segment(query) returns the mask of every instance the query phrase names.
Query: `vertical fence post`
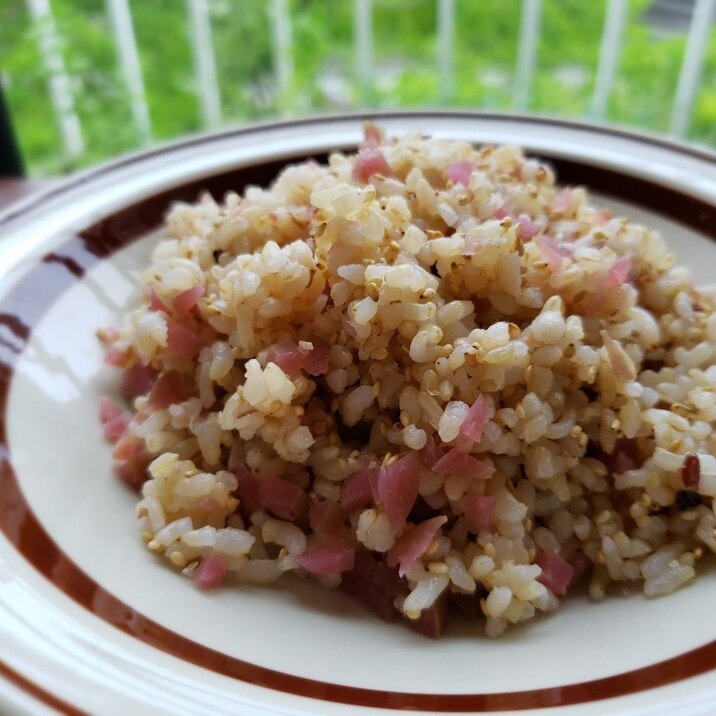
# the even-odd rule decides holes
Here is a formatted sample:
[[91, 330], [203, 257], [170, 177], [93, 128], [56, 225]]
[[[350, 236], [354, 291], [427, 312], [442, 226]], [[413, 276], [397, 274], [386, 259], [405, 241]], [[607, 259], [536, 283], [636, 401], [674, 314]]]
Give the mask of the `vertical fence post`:
[[116, 42], [121, 67], [130, 97], [131, 110], [135, 125], [143, 143], [151, 142], [151, 122], [145, 94], [145, 90], [138, 50], [128, 0], [106, 0]]
[[219, 126], [222, 120], [221, 104], [213, 46], [211, 25], [207, 0], [187, 0], [187, 6], [189, 17], [189, 27], [194, 57], [195, 79], [198, 94], [200, 98], [204, 125], [209, 128], [213, 129]]
[[271, 0], [270, 9], [273, 60], [275, 77], [280, 107], [285, 110], [293, 104], [292, 99], [293, 70], [292, 33], [288, 0]]
[[540, 31], [541, 8], [542, 0], [523, 0], [519, 38], [516, 72], [514, 84], [514, 108], [520, 111], [524, 111], [529, 107], [531, 85], [537, 58], [537, 42]]
[[354, 30], [355, 73], [360, 87], [364, 102], [368, 101], [373, 81], [373, 43], [372, 20], [372, 0], [353, 0]]
[[50, 5], [49, 0], [27, 0], [27, 6], [38, 36], [38, 41], [42, 64], [48, 76], [50, 97], [56, 114], [65, 155], [71, 160], [84, 153], [84, 142], [80, 122], [75, 110], [71, 82], [66, 70], [61, 52], [56, 28]]
[[706, 51], [714, 13], [715, 0], [696, 0], [692, 15], [688, 39], [675, 96], [670, 125], [670, 133], [677, 137], [685, 137], [689, 129], [694, 103], [703, 69]]
[[455, 32], [455, 0], [437, 0], [438, 4], [437, 9], [438, 75], [440, 87], [439, 92], [440, 100], [444, 103], [450, 102], [454, 95], [454, 54]]
[[609, 0], [601, 42], [594, 92], [590, 108], [592, 117], [596, 119], [603, 119], [607, 112], [607, 108], [617, 70], [626, 15], [627, 5], [627, 0]]

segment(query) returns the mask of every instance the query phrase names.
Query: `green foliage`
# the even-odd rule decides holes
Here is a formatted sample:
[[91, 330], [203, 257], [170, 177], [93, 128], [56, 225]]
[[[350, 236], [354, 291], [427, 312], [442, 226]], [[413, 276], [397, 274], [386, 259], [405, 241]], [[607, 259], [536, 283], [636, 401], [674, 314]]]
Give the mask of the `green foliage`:
[[189, 34], [189, 22], [184, 3], [177, 0], [132, 0], [131, 7], [137, 43], [139, 48], [148, 106], [153, 129], [153, 136], [158, 139], [170, 139], [199, 129], [201, 125], [199, 101], [195, 89], [193, 58]]
[[[438, 16], [436, 0], [373, 0], [373, 82], [362, 88], [354, 48], [353, 3], [349, 0], [288, 0], [292, 38], [292, 84], [284, 93], [277, 91], [270, 2], [263, 0], [208, 0], [224, 121], [233, 124], [285, 114], [302, 114], [365, 107], [432, 107], [445, 105], [508, 112], [513, 107], [513, 88], [523, 0], [455, 0], [454, 73], [447, 85], [439, 75], [437, 31]], [[0, 69], [24, 155], [33, 173], [65, 172], [134, 149], [140, 145], [105, 0], [50, 0], [64, 62], [72, 81], [71, 92], [84, 134], [85, 152], [76, 160], [65, 157], [38, 45], [39, 29], [29, 21], [25, 3], [15, 0], [0, 0]], [[203, 129], [186, 0], [130, 0], [154, 140], [170, 139]], [[543, 0], [538, 44], [530, 91], [530, 112], [589, 118], [607, 0]], [[668, 132], [673, 99], [686, 44], [684, 32], [659, 36], [642, 19], [650, 0], [631, 0], [614, 86], [609, 101], [607, 121], [658, 132]], [[691, 124], [690, 139], [716, 145], [716, 42], [711, 42]]]

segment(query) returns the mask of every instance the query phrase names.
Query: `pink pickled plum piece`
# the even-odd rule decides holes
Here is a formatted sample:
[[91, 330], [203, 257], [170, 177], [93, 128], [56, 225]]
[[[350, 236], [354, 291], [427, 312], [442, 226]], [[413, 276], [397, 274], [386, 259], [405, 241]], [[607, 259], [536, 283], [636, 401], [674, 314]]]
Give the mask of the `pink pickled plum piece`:
[[152, 310], [157, 311], [161, 311], [165, 313], [169, 313], [169, 310], [167, 306], [158, 295], [153, 286], [150, 290], [149, 301], [149, 305]]
[[342, 483], [340, 503], [342, 509], [349, 512], [355, 509], [364, 507], [370, 503], [373, 499], [373, 494], [371, 488], [371, 476], [376, 480], [379, 468], [377, 467], [365, 467], [357, 470], [353, 473]]
[[473, 163], [468, 161], [459, 161], [448, 166], [447, 171], [448, 180], [454, 184], [460, 184], [466, 187], [469, 186], [470, 177], [475, 167]]
[[149, 393], [157, 378], [157, 371], [149, 365], [145, 365], [137, 363], [126, 370], [122, 377], [120, 384], [120, 391], [125, 398], [130, 399]]
[[345, 516], [339, 504], [330, 500], [320, 499], [312, 499], [309, 508], [309, 519], [312, 531], [317, 534], [330, 535], [336, 536], [344, 521]]
[[202, 559], [199, 565], [192, 574], [192, 578], [197, 585], [205, 589], [212, 589], [218, 587], [226, 577], [228, 570], [226, 563], [219, 557], [210, 553]]
[[382, 135], [380, 129], [376, 126], [368, 122], [364, 128], [364, 139], [360, 146], [362, 150], [376, 149], [382, 143]]
[[396, 570], [388, 568], [385, 563], [376, 561], [366, 549], [358, 549], [355, 556], [355, 565], [353, 570], [343, 573], [340, 589], [351, 595], [371, 611], [381, 618], [387, 621], [395, 621], [398, 615], [393, 603], [394, 597], [400, 595], [400, 589], [404, 581], [398, 578]]
[[460, 429], [460, 433], [464, 436], [476, 442], [481, 440], [483, 430], [489, 421], [493, 417], [495, 412], [492, 402], [480, 394], [470, 408]]
[[591, 565], [591, 562], [587, 556], [582, 552], [577, 552], [572, 557], [570, 561], [573, 568], [573, 572], [569, 586], [571, 586], [577, 582], [587, 571]]
[[292, 374], [301, 369], [303, 362], [303, 355], [299, 350], [298, 344], [292, 343], [283, 343], [275, 345], [269, 349], [267, 357], [267, 362], [273, 362], [287, 374]]
[[378, 474], [376, 488], [376, 501], [384, 505], [388, 519], [393, 530], [398, 530], [404, 523], [417, 498], [420, 478], [421, 465], [418, 453], [412, 452], [385, 467], [381, 467]]
[[309, 340], [314, 348], [304, 355], [302, 366], [307, 373], [312, 376], [319, 376], [325, 374], [330, 369], [329, 354], [329, 344], [325, 341], [317, 337], [310, 337]]
[[113, 343], [118, 339], [120, 335], [120, 331], [116, 328], [112, 327], [104, 328], [98, 331], [98, 337], [104, 345], [109, 345]]
[[421, 449], [420, 454], [421, 461], [426, 467], [431, 468], [445, 453], [444, 448], [437, 443], [433, 435], [428, 435], [426, 445]]
[[128, 434], [120, 438], [115, 445], [112, 455], [114, 460], [121, 461], [126, 461], [133, 457], [143, 449], [144, 445], [142, 440], [134, 435]]
[[177, 313], [189, 313], [196, 305], [205, 292], [205, 287], [202, 285], [198, 285], [175, 296], [172, 300], [172, 305]]
[[557, 273], [561, 270], [563, 259], [570, 254], [564, 247], [561, 247], [553, 237], [544, 234], [536, 236], [534, 240], [547, 264], [548, 268], [551, 273]]
[[259, 486], [258, 479], [245, 464], [236, 462], [232, 465], [230, 460], [229, 468], [237, 479], [238, 483], [237, 493], [243, 507], [247, 512], [252, 513], [262, 509], [262, 505], [259, 497]]
[[127, 363], [129, 358], [126, 352], [120, 350], [114, 346], [110, 346], [105, 353], [104, 362], [115, 367], [124, 367]]
[[297, 564], [307, 572], [317, 575], [327, 575], [350, 571], [354, 568], [355, 560], [355, 548], [351, 545], [341, 541], [337, 541], [333, 543], [325, 544], [310, 548], [297, 557]]
[[157, 409], [167, 408], [170, 405], [180, 403], [186, 400], [191, 396], [192, 392], [191, 386], [188, 377], [181, 374], [175, 371], [168, 371], [160, 376], [155, 382], [151, 390], [149, 401], [152, 408]]
[[107, 397], [103, 396], [100, 402], [100, 418], [103, 428], [105, 437], [108, 441], [115, 442], [126, 432], [132, 417], [131, 413], [123, 408]]
[[621, 474], [629, 470], [635, 469], [638, 465], [636, 460], [633, 456], [622, 450], [618, 449], [614, 454], [613, 469], [614, 474]]
[[145, 449], [143, 441], [131, 434], [126, 434], [116, 443], [112, 457], [120, 463], [117, 467], [117, 471], [121, 480], [137, 491], [147, 479], [147, 467], [154, 457]]
[[572, 190], [570, 187], [566, 187], [556, 194], [551, 203], [550, 208], [555, 212], [565, 212], [571, 208], [572, 200]]
[[180, 357], [190, 359], [194, 357], [202, 348], [202, 343], [197, 334], [175, 321], [168, 321], [168, 346], [170, 351]]
[[357, 180], [365, 183], [369, 181], [374, 174], [379, 174], [385, 176], [392, 176], [392, 171], [386, 160], [382, 151], [377, 148], [359, 152], [356, 158], [354, 170], [354, 175]]
[[608, 287], [615, 287], [624, 283], [628, 278], [631, 271], [632, 264], [632, 260], [630, 256], [622, 256], [616, 260], [607, 272], [606, 283]]
[[528, 240], [538, 235], [541, 229], [540, 225], [530, 219], [527, 215], [521, 214], [518, 218], [518, 227], [519, 237], [523, 240]]
[[542, 568], [542, 574], [536, 579], [558, 596], [565, 594], [572, 580], [575, 568], [565, 560], [557, 553], [542, 553], [535, 562]]
[[398, 575], [403, 577], [412, 564], [423, 555], [430, 545], [440, 527], [447, 522], [447, 518], [444, 514], [429, 519], [415, 526], [408, 528], [404, 534], [400, 537], [387, 554], [387, 566], [399, 566]]
[[100, 402], [100, 419], [103, 424], [110, 421], [119, 415], [126, 412], [123, 408], [107, 396], [102, 396]]
[[118, 474], [121, 480], [133, 489], [138, 491], [148, 478], [147, 467], [154, 457], [149, 453], [144, 451], [133, 458], [132, 458], [118, 467]]
[[465, 239], [465, 245], [463, 251], [463, 255], [468, 257], [477, 254], [480, 250], [488, 241], [483, 237], [471, 235], [467, 235]]
[[267, 361], [275, 363], [287, 374], [293, 374], [302, 369], [312, 376], [322, 375], [328, 371], [330, 366], [329, 359], [329, 345], [321, 339], [316, 337], [311, 337], [308, 341], [314, 345], [312, 349], [305, 351], [296, 343], [284, 343], [273, 346], [268, 352]]
[[266, 475], [258, 479], [258, 499], [263, 506], [281, 519], [293, 520], [305, 513], [307, 505], [307, 496], [301, 487], [287, 480], [271, 475]]
[[455, 446], [447, 454], [442, 457], [432, 466], [432, 470], [438, 474], [445, 475], [465, 476], [477, 479], [486, 479], [490, 477], [494, 471], [494, 468], [474, 457], [465, 453]]
[[464, 515], [465, 523], [468, 530], [474, 534], [479, 534], [488, 531], [493, 527], [496, 497], [492, 495], [467, 494], [463, 497]]

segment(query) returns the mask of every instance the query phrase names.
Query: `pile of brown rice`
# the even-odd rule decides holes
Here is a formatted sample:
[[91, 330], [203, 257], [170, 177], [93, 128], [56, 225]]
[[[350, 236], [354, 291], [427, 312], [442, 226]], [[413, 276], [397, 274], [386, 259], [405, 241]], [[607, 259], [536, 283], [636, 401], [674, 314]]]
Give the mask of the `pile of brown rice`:
[[218, 203], [206, 195], [195, 205], [175, 204], [167, 219], [167, 234], [141, 278], [142, 305], [127, 315], [119, 331], [105, 331], [109, 362], [124, 367], [123, 393], [131, 399], [131, 415], [106, 399], [102, 416], [122, 478], [142, 489], [138, 512], [147, 546], [205, 588], [230, 581], [270, 583], [286, 572], [314, 575], [327, 586], [341, 585], [386, 618], [402, 613], [428, 633], [439, 633], [446, 607], [485, 617], [489, 636], [559, 605], [558, 600], [583, 574], [593, 600], [601, 600], [610, 582], [641, 583], [647, 596], [667, 594], [693, 579], [704, 548], [715, 551], [716, 443], [716, 316], [712, 301], [695, 290], [685, 269], [675, 268], [659, 234], [592, 205], [584, 188], [557, 188], [551, 169], [512, 146], [481, 148], [414, 135], [385, 139], [370, 125], [358, 155], [333, 154], [325, 167], [312, 161], [285, 169], [269, 189], [251, 187]]

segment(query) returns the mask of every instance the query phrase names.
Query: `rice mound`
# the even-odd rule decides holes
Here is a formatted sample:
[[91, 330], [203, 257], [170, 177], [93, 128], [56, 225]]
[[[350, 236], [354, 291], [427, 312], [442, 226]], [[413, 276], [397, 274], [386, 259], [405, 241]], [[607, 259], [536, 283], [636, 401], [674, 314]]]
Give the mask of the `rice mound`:
[[383, 618], [405, 617], [422, 632], [437, 636], [453, 607], [485, 621], [488, 636], [557, 607], [560, 599], [583, 576], [593, 600], [602, 599], [610, 582], [639, 583], [648, 596], [667, 594], [693, 579], [704, 548], [715, 552], [716, 442], [716, 315], [712, 299], [698, 292], [657, 233], [591, 204], [585, 188], [557, 188], [552, 170], [513, 146], [479, 147], [414, 135], [387, 138], [369, 124], [357, 155], [332, 154], [326, 166], [312, 161], [286, 168], [268, 189], [249, 187], [242, 196], [229, 192], [221, 205], [205, 194], [196, 205], [175, 204], [166, 220], [168, 239], [161, 242], [140, 279], [142, 302], [117, 329], [104, 331], [108, 362], [124, 368], [121, 386], [132, 412], [105, 398], [101, 415], [122, 479], [142, 490], [138, 510], [146, 545], [205, 589], [225, 581], [271, 583], [288, 571], [346, 589]]

